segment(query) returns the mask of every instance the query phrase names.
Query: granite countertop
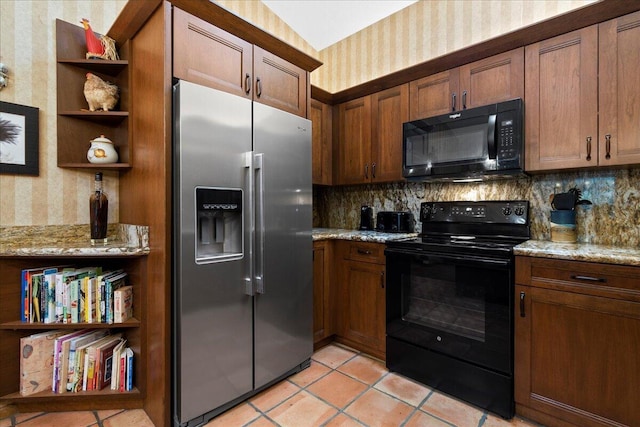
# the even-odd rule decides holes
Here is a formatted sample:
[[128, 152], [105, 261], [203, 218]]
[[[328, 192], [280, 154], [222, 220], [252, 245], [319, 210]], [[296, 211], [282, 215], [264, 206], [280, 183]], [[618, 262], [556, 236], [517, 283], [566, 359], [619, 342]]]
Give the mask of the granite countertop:
[[596, 245], [581, 243], [562, 243], [540, 240], [530, 240], [514, 247], [514, 254], [517, 255], [548, 258], [605, 263], [612, 264], [640, 266], [640, 249], [636, 248]]
[[321, 240], [346, 240], [379, 243], [384, 243], [388, 241], [393, 241], [413, 239], [417, 237], [419, 233], [386, 233], [374, 231], [366, 231], [347, 229], [321, 228], [313, 228], [312, 235], [314, 241]]
[[82, 225], [60, 225], [0, 227], [0, 257], [11, 257], [22, 256], [29, 257], [46, 256], [77, 257], [96, 256], [135, 256], [146, 255], [150, 252], [149, 243], [149, 226], [144, 226], [121, 224], [110, 224], [107, 231], [108, 244], [92, 246], [90, 242], [89, 224]]

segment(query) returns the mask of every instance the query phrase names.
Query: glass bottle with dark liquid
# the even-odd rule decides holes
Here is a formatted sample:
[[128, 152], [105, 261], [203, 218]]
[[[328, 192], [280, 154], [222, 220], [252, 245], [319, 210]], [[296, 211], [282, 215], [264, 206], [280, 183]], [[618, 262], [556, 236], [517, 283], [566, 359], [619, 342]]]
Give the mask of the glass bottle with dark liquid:
[[108, 207], [108, 200], [106, 195], [103, 191], [102, 172], [95, 173], [95, 190], [90, 197], [90, 222], [91, 244], [94, 245], [107, 243], [107, 229]]

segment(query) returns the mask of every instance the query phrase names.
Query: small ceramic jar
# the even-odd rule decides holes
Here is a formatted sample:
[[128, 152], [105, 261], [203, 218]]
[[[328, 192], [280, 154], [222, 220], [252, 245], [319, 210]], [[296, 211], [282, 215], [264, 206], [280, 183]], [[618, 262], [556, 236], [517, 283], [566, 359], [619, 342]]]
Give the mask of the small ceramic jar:
[[90, 141], [91, 145], [87, 153], [87, 158], [90, 163], [101, 164], [116, 163], [118, 160], [118, 155], [113, 145], [112, 141], [107, 138], [103, 135], [99, 135], [101, 136]]

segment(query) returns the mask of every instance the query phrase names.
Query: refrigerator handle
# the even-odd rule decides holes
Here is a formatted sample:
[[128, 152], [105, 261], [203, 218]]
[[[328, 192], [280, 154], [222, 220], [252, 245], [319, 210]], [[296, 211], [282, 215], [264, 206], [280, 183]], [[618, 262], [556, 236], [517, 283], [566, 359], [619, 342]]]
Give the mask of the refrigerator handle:
[[[255, 219], [253, 203], [246, 203], [246, 200], [252, 201], [254, 197], [254, 179], [253, 156], [253, 152], [245, 152], [245, 168], [247, 180], [246, 187], [248, 194], [244, 201], [245, 206], [244, 207], [245, 213], [243, 237], [245, 243], [248, 241], [245, 239], [246, 233], [252, 234], [255, 227], [254, 220]], [[255, 291], [252, 278], [253, 278], [253, 262], [246, 262], [247, 270], [245, 274], [243, 282], [244, 282], [245, 294], [251, 296], [255, 295]], [[249, 247], [245, 248], [245, 253], [254, 254], [253, 239], [248, 239]]]
[[265, 236], [264, 201], [264, 190], [263, 153], [254, 154], [254, 169], [256, 173], [254, 195], [255, 193], [255, 257], [254, 278], [256, 285], [256, 292], [260, 294], [265, 294], [264, 271], [264, 258]]

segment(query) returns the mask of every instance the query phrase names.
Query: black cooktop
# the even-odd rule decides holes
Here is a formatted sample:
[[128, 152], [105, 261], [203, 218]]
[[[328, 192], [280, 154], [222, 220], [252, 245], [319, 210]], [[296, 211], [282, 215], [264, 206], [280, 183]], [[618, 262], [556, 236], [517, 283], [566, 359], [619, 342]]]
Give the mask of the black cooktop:
[[401, 241], [388, 242], [387, 247], [418, 251], [423, 251], [470, 255], [480, 257], [491, 256], [510, 257], [514, 246], [530, 239], [529, 214], [529, 202], [522, 200], [511, 201], [449, 202], [426, 202], [421, 204], [420, 217], [422, 224], [422, 231], [417, 239]]

